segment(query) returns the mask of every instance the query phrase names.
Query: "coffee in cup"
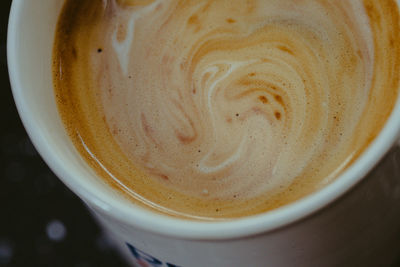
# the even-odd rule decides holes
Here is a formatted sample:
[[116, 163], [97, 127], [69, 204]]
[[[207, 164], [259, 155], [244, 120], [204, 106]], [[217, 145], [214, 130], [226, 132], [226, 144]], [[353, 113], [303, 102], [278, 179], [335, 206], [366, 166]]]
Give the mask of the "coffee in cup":
[[379, 133], [393, 109], [398, 94], [400, 53], [399, 48], [399, 14], [395, 1], [352, 0], [338, 1], [241, 0], [234, 1], [97, 0], [66, 1], [59, 19], [53, 53], [53, 73], [56, 98], [61, 118], [72, 141], [84, 160], [98, 173], [98, 177], [135, 203], [168, 215], [191, 219], [216, 220], [254, 215], [283, 206], [310, 194], [331, 183], [358, 158]]

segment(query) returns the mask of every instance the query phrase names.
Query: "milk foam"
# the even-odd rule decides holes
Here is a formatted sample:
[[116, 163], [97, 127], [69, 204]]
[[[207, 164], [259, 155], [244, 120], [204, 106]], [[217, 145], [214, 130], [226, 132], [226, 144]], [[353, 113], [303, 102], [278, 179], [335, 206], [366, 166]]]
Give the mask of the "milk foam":
[[[131, 10], [117, 8], [112, 27], [106, 28], [106, 38], [112, 35], [110, 57], [118, 59], [116, 64], [106, 70], [110, 73], [98, 82], [108, 126], [119, 130], [115, 138], [126, 154], [137, 164], [144, 166], [153, 179], [159, 179], [177, 190], [193, 195], [214, 198], [250, 198], [280, 187], [285, 187], [298, 177], [311, 162], [323, 154], [328, 160], [346, 147], [366, 103], [373, 69], [373, 41], [361, 1], [322, 4], [315, 1], [306, 1], [294, 5], [292, 1], [253, 1], [254, 9], [246, 10], [247, 1], [196, 1], [179, 10], [177, 1], [155, 1]], [[126, 31], [125, 37], [117, 42], [116, 37], [122, 26]], [[333, 150], [326, 138], [337, 138]], [[116, 84], [110, 97], [108, 84]], [[350, 63], [349, 57], [353, 57], [357, 64]], [[108, 64], [112, 59], [108, 58], [101, 64]], [[337, 107], [337, 100], [342, 101], [342, 107]], [[341, 118], [337, 122], [332, 118], [336, 115]], [[202, 13], [203, 8], [208, 8], [207, 13]], [[106, 46], [111, 41], [104, 39]], [[359, 56], [356, 51], [362, 48]], [[236, 21], [229, 24], [228, 19]]]
[[[71, 73], [73, 87], [88, 88], [78, 93], [84, 115], [74, 131], [88, 130], [87, 137], [94, 142], [83, 147], [110, 176], [125, 188], [161, 209], [159, 205], [186, 212], [191, 209], [201, 210], [201, 216], [226, 209], [226, 214], [242, 214], [250, 202], [255, 207], [265, 205], [266, 209], [284, 204], [291, 198], [286, 195], [300, 196], [313, 191], [332, 181], [353, 161], [376, 133], [376, 129], [365, 122], [377, 107], [371, 100], [377, 92], [375, 67], [380, 56], [376, 54], [376, 39], [372, 30], [370, 16], [362, 0], [326, 1], [253, 0], [249, 1], [182, 1], [162, 0], [150, 1], [108, 0], [101, 3], [93, 20], [83, 21], [83, 26], [75, 40], [78, 45], [78, 60], [70, 65], [76, 70]], [[100, 129], [107, 129], [111, 139]], [[270, 198], [272, 204], [265, 204]]]

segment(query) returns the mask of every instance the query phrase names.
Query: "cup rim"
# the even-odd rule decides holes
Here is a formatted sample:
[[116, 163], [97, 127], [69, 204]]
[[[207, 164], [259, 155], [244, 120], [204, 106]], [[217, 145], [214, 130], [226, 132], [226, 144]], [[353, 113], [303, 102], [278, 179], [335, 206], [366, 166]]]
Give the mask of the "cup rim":
[[215, 240], [236, 238], [270, 232], [294, 223], [326, 207], [344, 194], [364, 178], [389, 150], [399, 137], [400, 129], [400, 113], [400, 93], [391, 114], [380, 133], [362, 153], [353, 164], [349, 167], [330, 184], [325, 186], [321, 189], [294, 202], [273, 210], [255, 215], [233, 219], [212, 222], [206, 221], [196, 221], [171, 217], [123, 202], [101, 193], [89, 186], [83, 186], [79, 181], [83, 175], [75, 177], [57, 155], [57, 151], [46, 142], [45, 136], [40, 128], [35, 124], [35, 118], [33, 114], [25, 104], [26, 100], [23, 92], [29, 88], [24, 88], [20, 78], [23, 74], [20, 70], [21, 64], [18, 55], [17, 47], [19, 29], [23, 26], [21, 16], [24, 0], [13, 0], [11, 8], [8, 27], [7, 50], [7, 57], [10, 82], [15, 103], [24, 126], [31, 140], [41, 156], [53, 172], [77, 195], [97, 211], [134, 227], [153, 233], [187, 239], [210, 239]]

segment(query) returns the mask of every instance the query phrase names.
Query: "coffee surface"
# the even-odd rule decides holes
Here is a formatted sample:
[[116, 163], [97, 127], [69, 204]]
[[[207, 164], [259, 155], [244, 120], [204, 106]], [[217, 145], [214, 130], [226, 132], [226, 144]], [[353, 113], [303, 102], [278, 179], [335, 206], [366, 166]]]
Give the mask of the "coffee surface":
[[61, 15], [55, 39], [53, 68], [56, 97], [62, 119], [73, 142], [83, 157], [107, 183], [135, 202], [170, 215], [196, 219], [216, 219], [237, 217], [260, 213], [284, 205], [313, 192], [330, 183], [360, 155], [379, 132], [390, 114], [397, 97], [399, 77], [399, 18], [395, 1], [349, 0], [339, 1], [289, 0], [147, 1], [127, 0], [81, 1], [67, 0]]

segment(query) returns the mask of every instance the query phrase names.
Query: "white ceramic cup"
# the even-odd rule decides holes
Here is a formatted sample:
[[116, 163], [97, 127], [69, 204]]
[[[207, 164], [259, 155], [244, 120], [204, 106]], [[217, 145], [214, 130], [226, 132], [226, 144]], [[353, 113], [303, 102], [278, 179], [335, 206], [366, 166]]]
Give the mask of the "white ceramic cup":
[[14, 96], [20, 115], [28, 133], [38, 151], [58, 177], [84, 201], [115, 242], [130, 264], [144, 266], [313, 266], [383, 266], [400, 260], [400, 149], [395, 145], [400, 131], [400, 106], [398, 101], [383, 130], [359, 159], [336, 180], [325, 188], [294, 203], [264, 214], [223, 222], [196, 222], [172, 218], [136, 206], [123, 198], [102, 182], [80, 156], [67, 136], [57, 111], [52, 84], [52, 50], [57, 19], [64, 0], [13, 0], [8, 33], [8, 59], [10, 78]]

